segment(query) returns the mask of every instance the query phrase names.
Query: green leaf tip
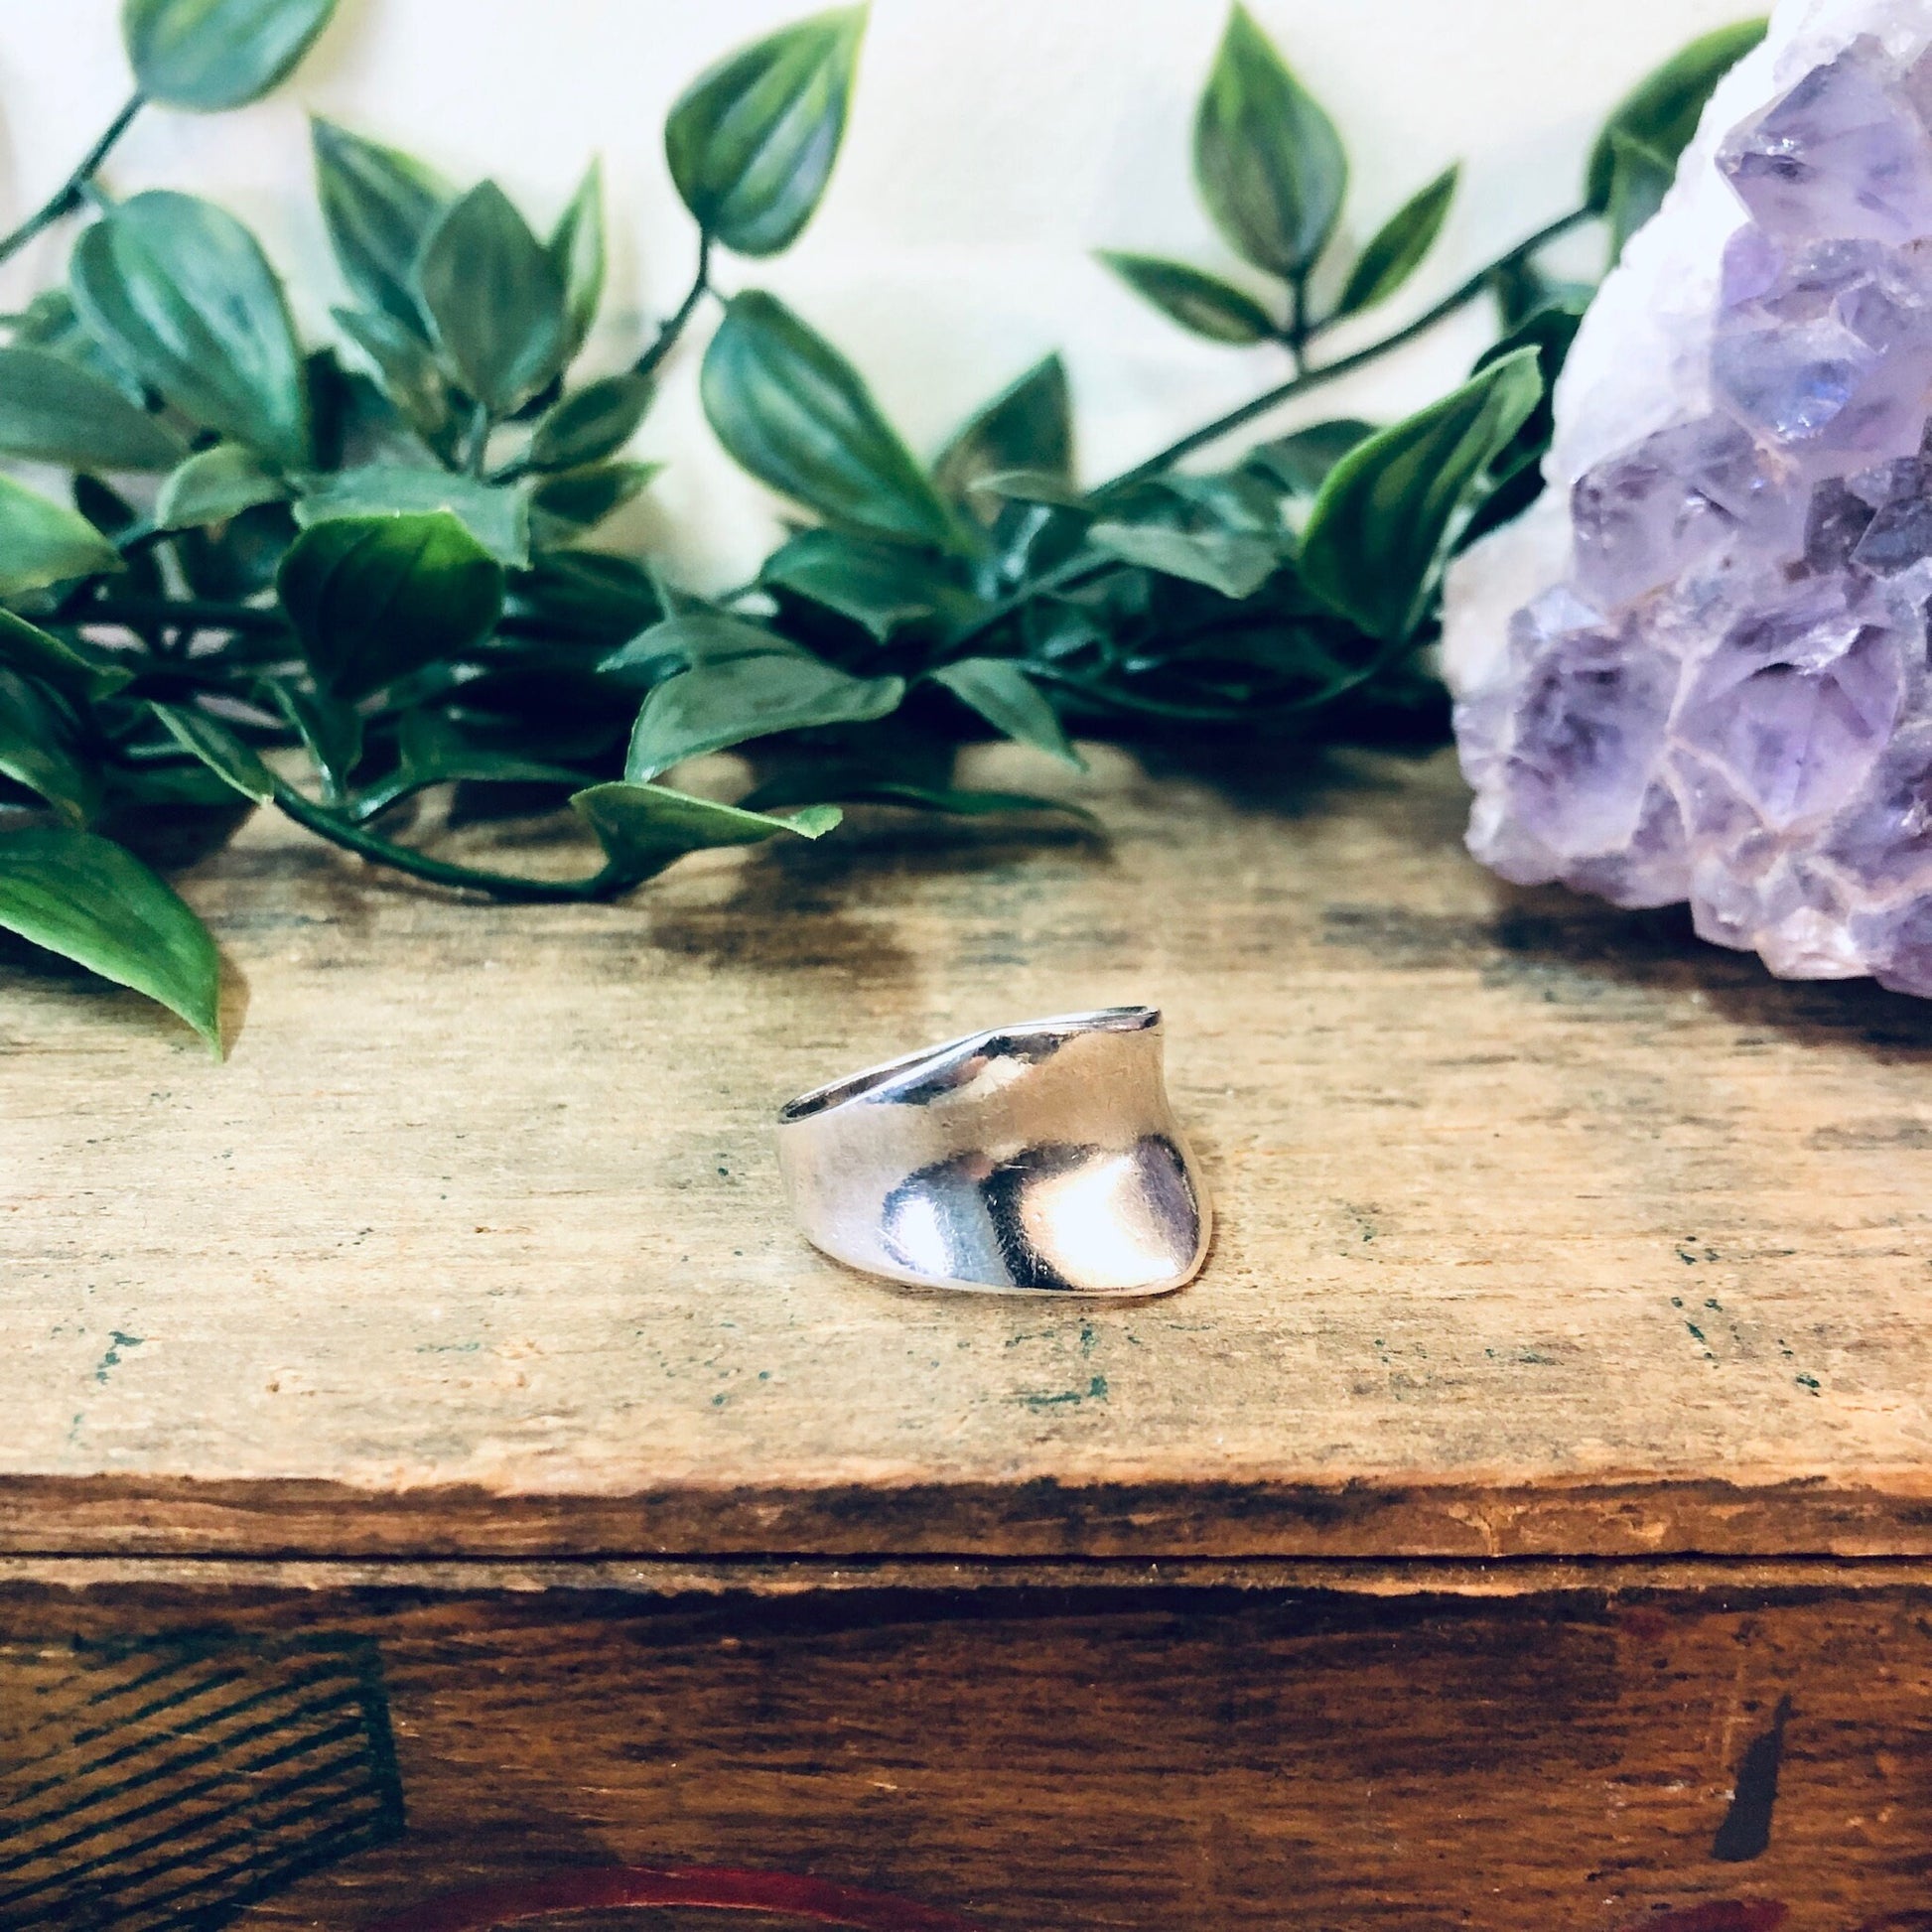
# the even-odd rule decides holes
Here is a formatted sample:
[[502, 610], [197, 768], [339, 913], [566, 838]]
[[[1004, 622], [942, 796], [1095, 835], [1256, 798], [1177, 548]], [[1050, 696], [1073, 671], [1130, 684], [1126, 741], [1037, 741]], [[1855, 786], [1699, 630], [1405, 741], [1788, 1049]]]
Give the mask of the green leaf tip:
[[867, 11], [862, 5], [813, 15], [729, 55], [694, 81], [674, 104], [665, 127], [666, 156], [675, 187], [706, 236], [739, 254], [759, 258], [780, 252], [797, 238], [822, 200], [843, 141]]
[[220, 961], [213, 939], [199, 917], [160, 877], [121, 846], [91, 833], [69, 828], [28, 828], [0, 834], [0, 925], [112, 981], [149, 996], [188, 1022], [220, 1057]]

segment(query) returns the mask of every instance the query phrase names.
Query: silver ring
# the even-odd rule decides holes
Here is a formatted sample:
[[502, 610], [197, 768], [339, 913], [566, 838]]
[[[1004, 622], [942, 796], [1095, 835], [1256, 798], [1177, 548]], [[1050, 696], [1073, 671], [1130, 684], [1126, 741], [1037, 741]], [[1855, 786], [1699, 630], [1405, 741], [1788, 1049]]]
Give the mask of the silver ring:
[[806, 1093], [782, 1108], [777, 1126], [780, 1165], [798, 1223], [814, 1246], [859, 1270], [905, 1284], [986, 1292], [1141, 1297], [1179, 1289], [1199, 1271], [1210, 1240], [1211, 1214], [1203, 1179], [1172, 1113], [1164, 1082], [1161, 1015], [1153, 1008], [1128, 1006], [981, 1032], [886, 1063]]

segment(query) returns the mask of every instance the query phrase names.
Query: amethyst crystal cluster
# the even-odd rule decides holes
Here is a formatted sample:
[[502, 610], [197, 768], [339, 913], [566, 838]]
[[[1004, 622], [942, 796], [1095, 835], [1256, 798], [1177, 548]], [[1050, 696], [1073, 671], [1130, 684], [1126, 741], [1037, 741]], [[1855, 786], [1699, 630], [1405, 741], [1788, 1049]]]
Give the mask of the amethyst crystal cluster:
[[[1688, 900], [1705, 937], [1761, 953], [1773, 972], [1798, 978], [1874, 974], [1889, 987], [1932, 996], [1932, 676], [1928, 672], [1928, 607], [1932, 588], [1932, 62], [1865, 34], [1823, 59], [1716, 144], [1715, 165], [1731, 197], [1715, 299], [1704, 301], [1691, 378], [1676, 380], [1676, 415], [1568, 477], [1568, 560], [1561, 581], [1514, 614], [1504, 651], [1459, 684], [1456, 727], [1464, 769], [1477, 794], [1468, 842], [1478, 858], [1513, 882], [1562, 882], [1632, 907]], [[1710, 133], [1685, 168], [1713, 167]], [[1668, 300], [1659, 254], [1651, 302]]]

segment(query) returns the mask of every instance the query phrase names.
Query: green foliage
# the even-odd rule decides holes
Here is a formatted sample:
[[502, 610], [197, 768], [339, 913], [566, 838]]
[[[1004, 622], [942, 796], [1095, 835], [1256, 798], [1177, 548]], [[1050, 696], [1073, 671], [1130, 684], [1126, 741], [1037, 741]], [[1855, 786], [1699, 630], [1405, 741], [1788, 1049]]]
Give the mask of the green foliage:
[[415, 266], [427, 238], [454, 197], [446, 183], [422, 162], [319, 118], [311, 124], [319, 200], [336, 258], [347, 286], [359, 302], [425, 342], [427, 331], [416, 293]]
[[1291, 279], [1305, 277], [1322, 254], [1339, 216], [1347, 181], [1347, 157], [1332, 120], [1293, 74], [1244, 6], [1235, 6], [1195, 119], [1194, 175], [1206, 207], [1231, 247], [1257, 268]]
[[602, 304], [607, 270], [603, 183], [601, 164], [593, 161], [545, 246], [564, 289], [565, 338], [562, 361], [568, 363], [581, 350]]
[[527, 459], [531, 468], [542, 471], [566, 471], [608, 459], [623, 447], [639, 428], [654, 396], [653, 386], [647, 377], [627, 372], [599, 380], [561, 399], [536, 425]]
[[120, 653], [97, 649], [70, 636], [64, 637], [45, 630], [13, 613], [0, 608], [0, 665], [37, 681], [74, 702], [83, 705], [112, 696], [135, 680], [136, 673]]
[[936, 553], [821, 527], [798, 532], [765, 562], [759, 582], [766, 589], [799, 597], [854, 621], [882, 643], [897, 630], [919, 621], [944, 617], [967, 621], [980, 608], [951, 562]]
[[486, 181], [450, 206], [428, 237], [417, 265], [417, 290], [453, 378], [493, 418], [506, 418], [547, 385], [563, 365], [570, 344], [565, 280], [555, 260], [500, 189]]
[[877, 721], [897, 709], [904, 694], [904, 681], [897, 676], [855, 678], [768, 629], [727, 618], [701, 614], [673, 618], [642, 635], [632, 648], [654, 653], [664, 662], [682, 666], [654, 687], [638, 716], [626, 759], [625, 777], [638, 783], [653, 779], [680, 761], [780, 732]]
[[122, 34], [140, 91], [148, 100], [195, 111], [225, 110], [251, 102], [277, 85], [302, 59], [335, 12], [336, 0], [122, 0]]
[[[603, 304], [607, 256], [603, 181], [594, 163], [547, 233], [490, 183], [459, 188], [419, 159], [323, 120], [312, 126], [317, 195], [341, 280], [302, 310], [334, 315], [333, 343], [303, 344], [267, 256], [230, 212], [168, 191], [110, 203], [81, 174], [18, 232], [83, 214], [69, 278], [0, 326], [0, 455], [66, 470], [67, 486], [0, 474], [0, 924], [162, 1001], [215, 1041], [219, 966], [207, 930], [163, 883], [107, 835], [123, 822], [184, 807], [269, 808], [371, 863], [507, 900], [614, 898], [692, 851], [826, 834], [844, 802], [971, 816], [1078, 807], [952, 782], [958, 743], [992, 734], [1073, 766], [1075, 729], [1424, 737], [1441, 726], [1442, 697], [1419, 662], [1446, 558], [1531, 500], [1552, 427], [1548, 400], [1587, 295], [1547, 280], [1526, 247], [1488, 267], [1391, 342], [1494, 290], [1502, 338], [1457, 391], [1386, 430], [1349, 418], [1311, 423], [1191, 470], [1180, 462], [1330, 371], [1310, 355], [1331, 323], [1395, 296], [1437, 243], [1456, 185], [1453, 168], [1414, 196], [1351, 260], [1338, 245], [1348, 166], [1334, 125], [1244, 11], [1235, 11], [1199, 107], [1194, 155], [1200, 196], [1231, 247], [1269, 283], [1252, 294], [1199, 267], [1117, 250], [1101, 258], [1140, 295], [1194, 335], [1283, 354], [1287, 381], [1110, 483], [1082, 483], [1066, 367], [1049, 353], [1019, 373], [921, 464], [845, 354], [771, 294], [746, 287], [726, 301], [697, 376], [706, 416], [728, 455], [786, 500], [793, 525], [747, 586], [709, 602], [678, 586], [660, 559], [620, 552], [637, 523], [612, 519], [656, 474], [632, 459], [665, 363], [710, 296], [714, 249], [763, 257], [798, 236], [827, 189], [849, 110], [863, 12], [824, 13], [723, 60], [678, 99], [665, 133], [675, 185], [700, 226], [698, 275], [670, 321], [592, 370], [578, 365]], [[148, 97], [201, 108], [252, 98], [285, 73], [332, 12], [322, 0], [127, 0], [128, 44]], [[573, 811], [604, 856], [586, 878], [537, 880], [455, 864], [409, 841], [411, 800], [448, 784], [510, 786]], [[1704, 42], [1626, 100], [1600, 142], [1591, 191], [1617, 242], [1653, 199], [1738, 35]], [[691, 796], [658, 781], [683, 760], [730, 749], [751, 770], [736, 803]]]
[[1082, 764], [1054, 709], [1022, 665], [1009, 658], [979, 657], [956, 660], [936, 667], [930, 676], [1004, 736], [1044, 752], [1079, 768]]
[[320, 688], [345, 700], [364, 697], [431, 663], [456, 657], [485, 639], [501, 614], [504, 592], [503, 570], [448, 510], [425, 513], [343, 517], [314, 524], [290, 548], [278, 572], [277, 590], [310, 670]]
[[297, 523], [305, 529], [343, 519], [363, 519], [446, 511], [460, 523], [477, 545], [504, 566], [522, 568], [529, 564], [531, 515], [528, 491], [518, 485], [494, 485], [433, 467], [374, 464], [316, 482], [307, 489], [294, 509]]
[[219, 958], [210, 935], [192, 909], [146, 866], [112, 841], [70, 828], [28, 826], [0, 831], [0, 925], [108, 979], [149, 995], [185, 1020], [219, 1051]]
[[1302, 545], [1301, 570], [1311, 590], [1334, 611], [1383, 643], [1402, 644], [1415, 636], [1455, 534], [1456, 519], [1472, 510], [1493, 463], [1523, 426], [1544, 392], [1534, 349], [1524, 347], [1494, 363], [1443, 400], [1356, 445], [1328, 472], [1311, 512]]
[[1338, 317], [1351, 315], [1390, 299], [1408, 280], [1436, 242], [1448, 215], [1459, 178], [1459, 166], [1451, 166], [1396, 211], [1365, 247], [1351, 271], [1334, 313]]
[[182, 461], [163, 483], [155, 503], [154, 522], [160, 530], [182, 530], [225, 522], [251, 508], [283, 499], [290, 493], [287, 483], [250, 451], [236, 444], [217, 444]]
[[1644, 79], [1615, 107], [1603, 126], [1588, 160], [1586, 183], [1586, 206], [1600, 213], [1610, 207], [1619, 139], [1649, 153], [1671, 171], [1694, 135], [1705, 105], [1725, 73], [1764, 39], [1767, 23], [1761, 17], [1704, 34]]
[[66, 824], [85, 828], [98, 813], [102, 790], [95, 772], [78, 755], [74, 725], [69, 709], [42, 685], [13, 671], [0, 668], [0, 774], [37, 794]]
[[780, 252], [795, 240], [819, 205], [842, 143], [866, 9], [838, 9], [796, 24], [729, 57], [695, 81], [675, 103], [666, 125], [665, 149], [673, 181], [689, 211], [707, 237], [742, 255], [760, 257]]
[[79, 470], [166, 471], [186, 457], [187, 449], [180, 436], [133, 401], [112, 382], [65, 356], [35, 345], [0, 346], [0, 453]]
[[1074, 456], [1074, 435], [1070, 389], [1064, 362], [1056, 352], [1042, 358], [976, 412], [953, 436], [932, 466], [932, 480], [940, 494], [956, 508], [990, 520], [998, 511], [979, 492], [979, 486], [992, 477], [1018, 471], [1071, 484]]
[[1279, 332], [1265, 309], [1248, 294], [1205, 272], [1172, 260], [1119, 251], [1102, 251], [1098, 258], [1134, 291], [1187, 331], [1215, 342], [1250, 345], [1272, 339]]
[[1620, 128], [1610, 133], [1610, 147], [1612, 160], [1607, 208], [1610, 259], [1613, 265], [1620, 258], [1627, 240], [1657, 212], [1675, 178], [1675, 161]]
[[777, 491], [831, 521], [884, 537], [957, 548], [964, 537], [958, 520], [883, 415], [860, 374], [836, 348], [773, 296], [753, 291], [732, 299], [703, 360], [702, 397], [706, 414], [721, 443], [744, 468]]
[[124, 568], [118, 553], [85, 518], [5, 476], [0, 476], [0, 598], [14, 598], [55, 585]]
[[80, 322], [114, 357], [199, 427], [230, 439], [277, 463], [300, 468], [312, 456], [307, 386], [283, 290], [257, 242], [235, 218], [202, 199], [155, 190], [120, 205], [83, 232], [73, 251], [69, 288]]
[[603, 844], [612, 872], [626, 888], [656, 875], [679, 858], [698, 850], [759, 844], [785, 833], [813, 840], [836, 828], [843, 816], [834, 806], [816, 805], [786, 816], [775, 816], [696, 797], [651, 784], [613, 781], [580, 791], [569, 802]]

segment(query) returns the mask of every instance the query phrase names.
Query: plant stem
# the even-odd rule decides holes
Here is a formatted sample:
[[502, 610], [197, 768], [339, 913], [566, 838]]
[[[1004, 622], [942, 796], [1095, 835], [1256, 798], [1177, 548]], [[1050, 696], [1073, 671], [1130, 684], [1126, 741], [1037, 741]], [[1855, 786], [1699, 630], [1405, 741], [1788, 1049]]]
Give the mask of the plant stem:
[[474, 479], [483, 480], [491, 424], [489, 413], [484, 404], [478, 402], [475, 406], [469, 430], [469, 446], [465, 462], [466, 473]]
[[620, 896], [634, 882], [609, 866], [587, 880], [542, 881], [466, 867], [439, 860], [391, 842], [346, 821], [313, 803], [289, 785], [278, 782], [274, 801], [290, 819], [327, 841], [366, 859], [440, 886], [480, 892], [506, 903], [598, 903]]
[[289, 634], [293, 626], [277, 609], [204, 599], [169, 599], [111, 598], [86, 606], [62, 621], [82, 625], [115, 624], [134, 627], [157, 622], [173, 622], [202, 628], [260, 634]]
[[[223, 630], [238, 634], [293, 637], [293, 627], [284, 614], [277, 608], [205, 599], [131, 598], [105, 599], [61, 617], [61, 621], [81, 626], [112, 625], [134, 628], [157, 623], [175, 623], [191, 629]], [[535, 641], [585, 642], [584, 631], [538, 618], [512, 615], [498, 621], [495, 635]]]
[[697, 266], [693, 282], [678, 310], [661, 326], [655, 339], [632, 366], [635, 373], [645, 376], [653, 374], [675, 346], [703, 299], [710, 291], [710, 269], [713, 244], [711, 237], [707, 234], [701, 237]]
[[42, 207], [0, 240], [0, 264], [5, 262], [45, 229], [82, 205], [92, 178], [145, 103], [138, 92], [124, 106], [66, 181]]
[[1410, 323], [1364, 348], [1303, 372], [1168, 446], [1091, 492], [1096, 499], [1159, 475], [1286, 401], [1349, 373], [1412, 342], [1482, 295], [1498, 272], [1595, 216], [1595, 210], [1581, 207], [1552, 222], [1474, 274]]
[[1311, 337], [1308, 303], [1308, 277], [1304, 275], [1293, 278], [1291, 285], [1291, 310], [1285, 338], [1295, 372], [1298, 377], [1306, 373], [1307, 365], [1306, 349]]

